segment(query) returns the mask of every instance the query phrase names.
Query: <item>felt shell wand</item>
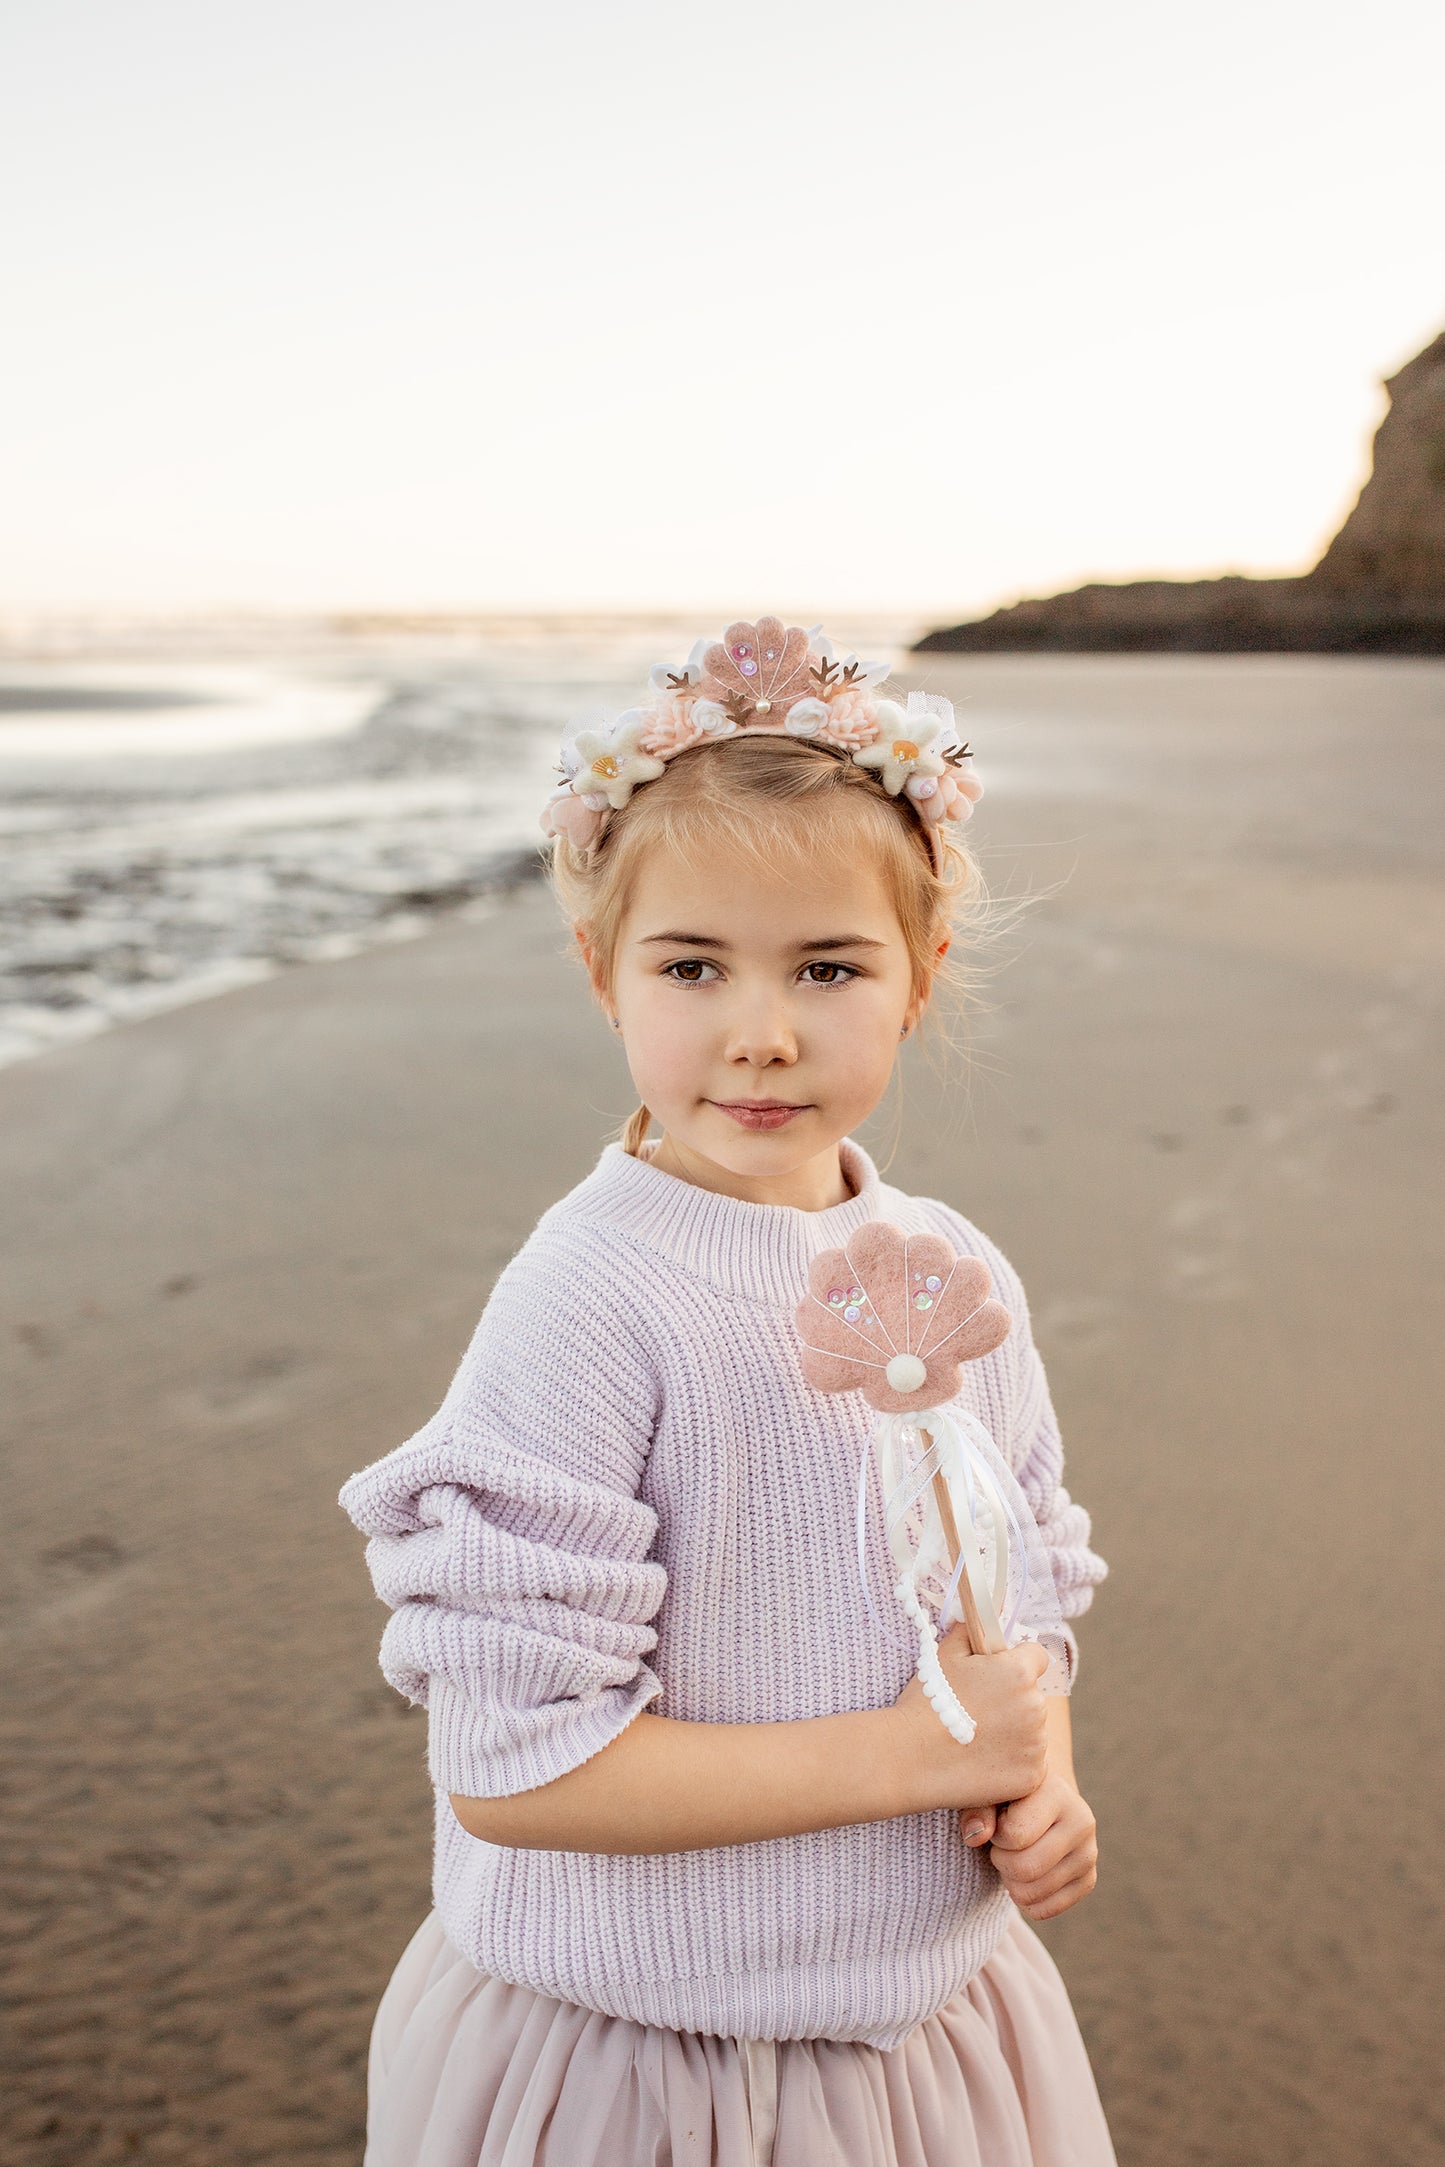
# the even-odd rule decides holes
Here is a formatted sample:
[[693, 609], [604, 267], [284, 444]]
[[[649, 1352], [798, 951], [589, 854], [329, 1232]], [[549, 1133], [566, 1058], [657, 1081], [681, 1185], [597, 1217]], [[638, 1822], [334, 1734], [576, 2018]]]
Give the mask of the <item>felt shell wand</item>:
[[[796, 1312], [804, 1376], [823, 1392], [859, 1392], [879, 1416], [861, 1459], [857, 1518], [859, 1570], [868, 1606], [867, 1527], [870, 1477], [876, 1461], [887, 1541], [898, 1576], [893, 1593], [919, 1633], [918, 1675], [929, 1701], [950, 1733], [963, 1745], [972, 1741], [976, 1726], [946, 1678], [937, 1649], [938, 1636], [957, 1616], [974, 1653], [998, 1652], [1022, 1638], [1059, 1640], [1057, 1597], [1031, 1509], [986, 1428], [972, 1412], [942, 1404], [955, 1398], [964, 1362], [989, 1354], [1007, 1337], [1013, 1320], [991, 1291], [991, 1274], [979, 1258], [960, 1255], [938, 1234], [907, 1235], [888, 1221], [870, 1221], [852, 1235], [844, 1248], [824, 1251], [813, 1260], [807, 1291]], [[921, 1591], [942, 1581], [944, 1588], [936, 1625]]]

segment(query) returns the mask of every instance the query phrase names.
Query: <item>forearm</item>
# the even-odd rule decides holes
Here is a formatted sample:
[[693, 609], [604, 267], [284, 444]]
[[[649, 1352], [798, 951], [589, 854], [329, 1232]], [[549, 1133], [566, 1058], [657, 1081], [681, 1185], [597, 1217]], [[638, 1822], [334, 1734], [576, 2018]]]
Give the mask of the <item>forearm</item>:
[[644, 1710], [600, 1753], [552, 1783], [510, 1797], [473, 1800], [453, 1794], [451, 1802], [463, 1829], [487, 1841], [516, 1847], [623, 1854], [656, 1854], [740, 1843], [892, 1817], [912, 1808], [899, 1790], [891, 1708], [787, 1722], [728, 1724], [677, 1721]]
[[1071, 1712], [1071, 1702], [1068, 1695], [1049, 1695], [1046, 1700], [1046, 1724], [1048, 1767], [1050, 1772], [1060, 1775], [1077, 1790], [1073, 1756]]

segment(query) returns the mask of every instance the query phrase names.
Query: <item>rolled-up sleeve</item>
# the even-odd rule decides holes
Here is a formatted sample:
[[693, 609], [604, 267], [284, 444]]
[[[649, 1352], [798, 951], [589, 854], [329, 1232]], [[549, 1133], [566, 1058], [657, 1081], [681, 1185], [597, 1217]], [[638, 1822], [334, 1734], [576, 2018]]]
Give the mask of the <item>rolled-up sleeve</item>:
[[646, 1658], [656, 1644], [655, 1617], [667, 1589], [664, 1568], [651, 1557], [658, 1515], [637, 1493], [655, 1418], [655, 1385], [643, 1350], [620, 1331], [600, 1262], [583, 1247], [557, 1258], [541, 1242], [504, 1272], [443, 1406], [421, 1432], [344, 1485], [339, 1501], [368, 1539], [366, 1557], [376, 1591], [393, 1612], [381, 1638], [380, 1669], [400, 1694], [428, 1708], [428, 1766], [437, 1789], [472, 1797], [505, 1797], [555, 1780], [605, 1748], [662, 1689]]
[[[1063, 1484], [1064, 1447], [1042, 1360], [1034, 1342], [1028, 1302], [1021, 1279], [1007, 1257], [971, 1223], [949, 1211], [950, 1234], [988, 1263], [996, 1296], [1009, 1311], [1013, 1326], [997, 1353], [1008, 1410], [996, 1440], [1017, 1479], [1035, 1519], [1050, 1565], [1063, 1621], [1079, 1616], [1090, 1607], [1095, 1587], [1108, 1575], [1107, 1563], [1091, 1548], [1091, 1516]], [[1078, 1642], [1066, 1621], [1063, 1630], [1069, 1651], [1071, 1679], [1078, 1670]]]
[[1014, 1462], [1019, 1482], [1034, 1513], [1048, 1552], [1064, 1618], [1082, 1615], [1091, 1602], [1094, 1588], [1107, 1576], [1107, 1563], [1090, 1547], [1091, 1517], [1063, 1485], [1064, 1448], [1040, 1356], [1030, 1345], [1021, 1381], [1020, 1424], [1015, 1434]]

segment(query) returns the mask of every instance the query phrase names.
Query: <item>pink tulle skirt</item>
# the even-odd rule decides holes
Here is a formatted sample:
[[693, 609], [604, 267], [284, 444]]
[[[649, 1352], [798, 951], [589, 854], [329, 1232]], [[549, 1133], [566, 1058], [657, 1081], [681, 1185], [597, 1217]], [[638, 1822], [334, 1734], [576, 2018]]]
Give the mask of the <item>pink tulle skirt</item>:
[[1085, 2049], [1062, 1978], [1040, 1941], [1016, 1914], [994, 1955], [954, 1998], [892, 2050], [831, 2040], [748, 2041], [682, 2033], [587, 2010], [490, 1977], [474, 1968], [447, 1940], [433, 1911], [408, 1943], [378, 2008], [370, 2041], [367, 2167], [1115, 2167], [1115, 2156]]

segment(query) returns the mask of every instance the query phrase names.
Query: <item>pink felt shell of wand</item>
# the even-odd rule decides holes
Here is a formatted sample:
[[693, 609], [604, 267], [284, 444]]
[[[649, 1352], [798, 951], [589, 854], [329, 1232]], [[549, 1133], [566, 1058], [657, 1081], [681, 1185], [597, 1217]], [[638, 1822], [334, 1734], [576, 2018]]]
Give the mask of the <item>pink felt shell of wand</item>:
[[[854, 1232], [844, 1249], [823, 1251], [812, 1261], [808, 1291], [795, 1312], [805, 1378], [826, 1392], [860, 1391], [870, 1406], [887, 1413], [919, 1412], [949, 1400], [957, 1390], [962, 1363], [993, 1351], [1009, 1333], [1012, 1321], [1008, 1310], [991, 1295], [991, 1275], [981, 1259], [958, 1255], [946, 1239], [934, 1234], [906, 1235], [892, 1223], [875, 1219]], [[904, 1352], [920, 1358], [926, 1374], [921, 1388], [904, 1394], [889, 1386], [885, 1371], [890, 1358]]]

